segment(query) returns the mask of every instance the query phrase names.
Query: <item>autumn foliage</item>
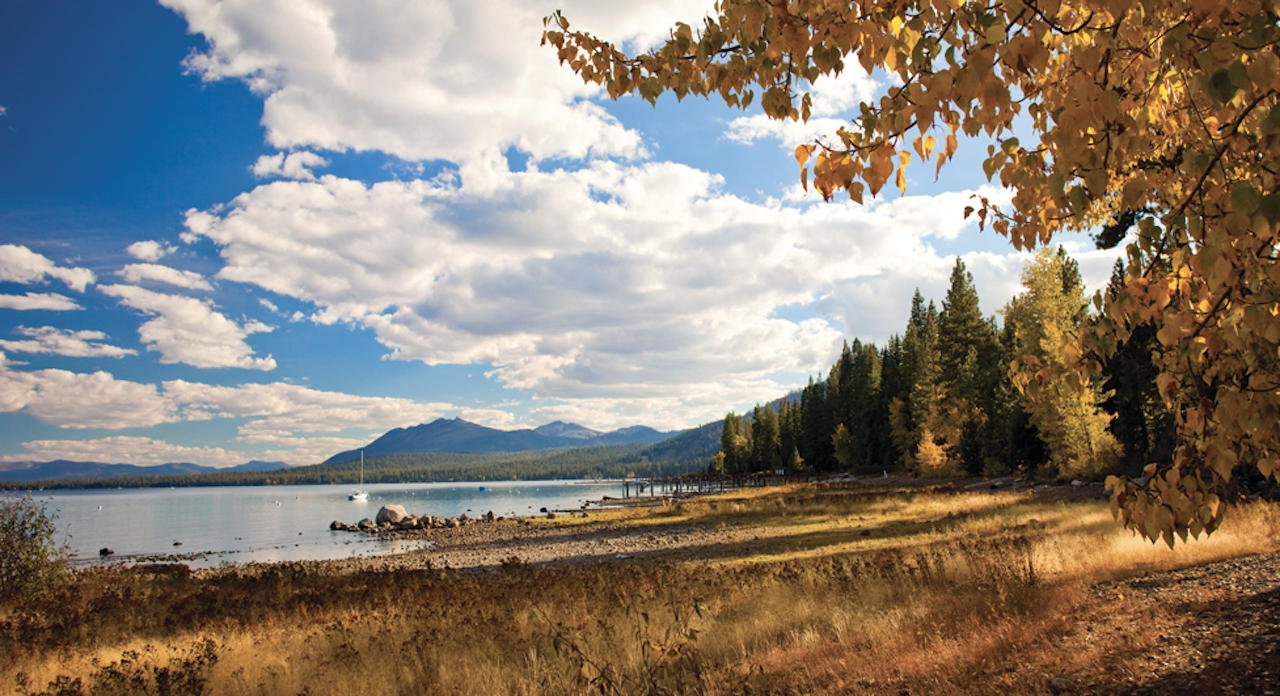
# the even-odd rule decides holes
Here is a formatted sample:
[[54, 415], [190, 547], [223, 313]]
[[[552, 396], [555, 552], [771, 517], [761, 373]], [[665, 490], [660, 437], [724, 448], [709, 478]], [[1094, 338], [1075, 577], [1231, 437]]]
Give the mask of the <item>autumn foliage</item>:
[[807, 119], [811, 108], [808, 85], [854, 67], [891, 75], [892, 87], [837, 133], [796, 149], [801, 180], [829, 199], [842, 191], [857, 202], [893, 181], [905, 191], [907, 167], [915, 160], [932, 162], [936, 172], [952, 158], [962, 135], [992, 140], [982, 167], [988, 178], [1012, 189], [1012, 205], [1005, 210], [979, 200], [971, 211], [1022, 250], [1046, 244], [1060, 231], [1095, 230], [1102, 246], [1127, 242], [1128, 274], [1120, 291], [1095, 300], [1102, 318], [1082, 334], [1066, 335], [1056, 358], [1018, 364], [1022, 385], [1056, 382], [1061, 374], [1087, 385], [1106, 359], [1140, 326], [1157, 329], [1160, 391], [1176, 417], [1180, 439], [1172, 461], [1152, 463], [1141, 480], [1110, 479], [1116, 513], [1151, 540], [1212, 531], [1222, 519], [1220, 493], [1238, 465], [1254, 466], [1265, 476], [1280, 476], [1280, 272], [1276, 249], [1280, 207], [1276, 173], [1280, 152], [1280, 4], [1275, 0], [1067, 0], [967, 2], [963, 0], [798, 0], [775, 2], [722, 0], [699, 28], [677, 23], [668, 41], [649, 53], [632, 57], [588, 33], [572, 31], [559, 13], [548, 18], [544, 38], [585, 81], [602, 84], [611, 97], [634, 92], [653, 103], [660, 94], [719, 96], [730, 105], [745, 107], [756, 101], [774, 119]]

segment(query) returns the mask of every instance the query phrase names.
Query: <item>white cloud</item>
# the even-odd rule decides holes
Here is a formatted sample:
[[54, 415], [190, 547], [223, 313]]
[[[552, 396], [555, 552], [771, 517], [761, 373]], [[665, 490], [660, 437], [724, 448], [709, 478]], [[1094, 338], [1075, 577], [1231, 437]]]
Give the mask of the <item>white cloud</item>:
[[351, 428], [380, 431], [425, 422], [455, 412], [456, 406], [443, 403], [422, 403], [405, 399], [385, 397], [361, 397], [342, 393], [317, 390], [287, 383], [247, 384], [231, 387], [175, 380], [164, 383], [164, 393], [182, 406], [184, 414], [200, 411], [222, 417], [243, 417], [253, 419], [241, 429], [244, 434], [264, 432], [330, 432]]
[[51, 293], [28, 293], [24, 295], [0, 295], [0, 308], [24, 311], [40, 310], [55, 311], [66, 311], [83, 309], [74, 300], [61, 294]]
[[12, 371], [0, 353], [0, 412], [25, 412], [43, 422], [70, 429], [148, 427], [176, 420], [175, 410], [170, 400], [160, 395], [155, 386], [116, 379], [108, 373], [100, 371], [89, 374], [50, 369], [26, 372]]
[[7, 108], [3, 106], [0, 106], [0, 116], [4, 116], [7, 115]]
[[[370, 328], [396, 358], [435, 364], [494, 364], [491, 375], [505, 384], [563, 401], [561, 412], [591, 402], [592, 427], [628, 422], [631, 412], [660, 427], [682, 427], [713, 416], [736, 403], [721, 398], [761, 399], [795, 385], [776, 381], [778, 373], [800, 375], [827, 368], [845, 334], [881, 341], [902, 329], [914, 285], [944, 284], [953, 259], [936, 252], [930, 240], [950, 240], [973, 225], [962, 216], [969, 192], [907, 197], [860, 207], [849, 203], [805, 205], [756, 204], [719, 192], [719, 177], [680, 165], [660, 162], [633, 167], [600, 161], [583, 170], [508, 174], [500, 200], [437, 182], [384, 182], [371, 186], [326, 175], [315, 182], [274, 182], [239, 196], [226, 210], [188, 213], [188, 230], [216, 242], [226, 263], [218, 276], [316, 304], [313, 322], [352, 322]], [[846, 331], [819, 316], [798, 322], [775, 317], [777, 307], [813, 306], [845, 323]]]
[[94, 282], [95, 276], [91, 270], [75, 267], [60, 267], [44, 256], [35, 252], [24, 246], [5, 244], [0, 246], [0, 281], [28, 284], [40, 281], [47, 277], [56, 278], [69, 287], [79, 292], [83, 292], [88, 284]]
[[259, 304], [273, 313], [279, 313], [279, 308], [275, 304], [268, 300], [264, 298], [258, 298]]
[[139, 328], [139, 338], [152, 350], [160, 352], [162, 363], [182, 363], [201, 368], [234, 367], [269, 371], [277, 366], [272, 357], [256, 358], [245, 340], [249, 334], [272, 331], [271, 327], [255, 321], [238, 324], [215, 310], [211, 302], [183, 296], [158, 293], [135, 286], [109, 285], [100, 288], [103, 293], [117, 297], [127, 306], [154, 316]]
[[166, 256], [175, 252], [177, 248], [167, 243], [163, 244], [153, 240], [145, 240], [132, 243], [126, 250], [129, 254], [138, 259], [147, 262], [155, 262]]
[[126, 463], [138, 466], [151, 466], [175, 462], [196, 463], [206, 466], [225, 467], [239, 465], [248, 461], [243, 453], [215, 447], [194, 447], [178, 445], [147, 437], [131, 436], [114, 436], [102, 438], [82, 440], [38, 440], [23, 442], [24, 453], [6, 455], [3, 459], [11, 461], [31, 460], [36, 461], [66, 460], [71, 461], [89, 461], [114, 464]]
[[[554, 49], [539, 45], [543, 17], [554, 7], [514, 0], [478, 3], [455, 0], [408, 1], [286, 0], [270, 3], [246, 1], [164, 0], [165, 4], [184, 16], [191, 31], [205, 36], [210, 50], [190, 57], [185, 65], [206, 80], [239, 79], [264, 98], [263, 119], [268, 142], [279, 149], [378, 150], [409, 161], [446, 160], [459, 164], [467, 186], [490, 186], [507, 165], [502, 155], [512, 145], [537, 159], [599, 155], [634, 157], [643, 153], [640, 138], [588, 98], [601, 92], [558, 64]], [[654, 6], [620, 3], [575, 2], [563, 6], [567, 15], [620, 40], [649, 41], [669, 29], [671, 18], [710, 8], [707, 2], [693, 8], [673, 0]]]
[[152, 281], [194, 290], [212, 290], [210, 283], [201, 275], [195, 272], [176, 269], [166, 266], [150, 263], [128, 264], [115, 274], [130, 283], [140, 283], [146, 281]]
[[787, 148], [821, 139], [831, 141], [840, 127], [849, 127], [854, 110], [858, 105], [871, 99], [879, 85], [875, 79], [863, 72], [860, 66], [853, 65], [836, 78], [822, 77], [810, 86], [809, 93], [812, 99], [811, 116], [807, 122], [772, 119], [760, 113], [735, 118], [730, 123], [725, 135], [728, 139], [746, 144], [769, 138], [778, 140], [783, 147]]
[[310, 170], [316, 167], [328, 166], [329, 162], [319, 155], [308, 151], [285, 154], [267, 155], [260, 156], [251, 168], [257, 178], [280, 177], [291, 179], [314, 180], [315, 176]]
[[[94, 440], [48, 440], [23, 443], [29, 452], [0, 459], [85, 459], [146, 465], [178, 460], [217, 466], [242, 463], [253, 458], [301, 464], [316, 463], [339, 451], [356, 448], [389, 429], [457, 416], [493, 427], [512, 427], [513, 415], [498, 409], [461, 407], [446, 403], [426, 403], [400, 398], [359, 396], [278, 383], [225, 386], [174, 380], [157, 386], [117, 379], [105, 371], [88, 374], [57, 370], [18, 371], [0, 352], [0, 413], [26, 413], [42, 422], [68, 429], [100, 429], [113, 430], [224, 418], [241, 419], [236, 448], [186, 448], [147, 438], [111, 437]], [[251, 455], [243, 448], [255, 448]]]
[[11, 351], [44, 354], [52, 354], [70, 357], [122, 357], [126, 355], [135, 355], [136, 351], [106, 344], [99, 342], [107, 338], [106, 334], [99, 331], [84, 330], [80, 331], [66, 330], [46, 326], [38, 328], [18, 327], [17, 332], [32, 339], [22, 341], [0, 340], [0, 348]]

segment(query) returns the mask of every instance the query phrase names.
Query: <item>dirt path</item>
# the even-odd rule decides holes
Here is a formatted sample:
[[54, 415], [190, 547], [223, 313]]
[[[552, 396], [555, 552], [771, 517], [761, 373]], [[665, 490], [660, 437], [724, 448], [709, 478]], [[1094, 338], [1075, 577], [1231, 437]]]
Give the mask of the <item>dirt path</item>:
[[1271, 553], [1149, 575], [1123, 582], [1094, 586], [1095, 610], [1077, 619], [1075, 627], [1064, 637], [1066, 650], [1084, 650], [1089, 643], [1099, 644], [1102, 659], [1091, 668], [1063, 676], [1075, 687], [1072, 693], [1143, 694], [1256, 694], [1263, 696], [1280, 695], [1280, 553]]

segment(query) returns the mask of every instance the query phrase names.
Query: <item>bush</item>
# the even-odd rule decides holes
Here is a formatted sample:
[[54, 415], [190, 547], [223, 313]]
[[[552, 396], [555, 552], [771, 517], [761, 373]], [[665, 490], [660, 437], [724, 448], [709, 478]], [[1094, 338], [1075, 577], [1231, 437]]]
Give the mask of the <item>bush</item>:
[[45, 504], [25, 495], [0, 497], [0, 597], [5, 599], [34, 593], [57, 584], [66, 576], [66, 547], [57, 545], [54, 540], [56, 516], [46, 511]]

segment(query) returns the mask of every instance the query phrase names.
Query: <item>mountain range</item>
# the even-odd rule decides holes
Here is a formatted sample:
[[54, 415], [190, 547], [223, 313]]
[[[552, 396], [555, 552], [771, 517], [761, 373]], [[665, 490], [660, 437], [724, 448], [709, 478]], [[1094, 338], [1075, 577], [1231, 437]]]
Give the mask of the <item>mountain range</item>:
[[556, 421], [536, 428], [507, 431], [487, 427], [459, 419], [441, 419], [429, 423], [391, 430], [364, 447], [339, 453], [326, 460], [326, 464], [358, 459], [362, 450], [366, 457], [429, 452], [471, 454], [526, 451], [548, 449], [630, 444], [655, 444], [674, 435], [643, 426], [634, 426], [609, 432], [596, 431], [577, 424]]
[[187, 463], [170, 463], [154, 466], [140, 466], [125, 464], [109, 464], [93, 462], [76, 462], [64, 460], [57, 460], [48, 462], [0, 462], [0, 481], [25, 481], [84, 478], [104, 478], [122, 476], [145, 476], [197, 474], [234, 471], [251, 472], [273, 471], [288, 468], [287, 464], [280, 462], [251, 461], [241, 465], [227, 468], [218, 468]]
[[[577, 424], [557, 421], [536, 428], [506, 431], [476, 424], [460, 419], [442, 419], [406, 428], [393, 429], [362, 448], [342, 452], [326, 460], [325, 465], [358, 459], [362, 450], [366, 457], [397, 454], [436, 453], [481, 454], [630, 444], [651, 445], [677, 439], [680, 434], [663, 432], [644, 426], [633, 426], [609, 432], [596, 431]], [[218, 468], [186, 463], [170, 463], [154, 466], [56, 460], [48, 462], [0, 462], [0, 482], [7, 482], [136, 476], [166, 476], [230, 472], [264, 472], [290, 468], [284, 462], [253, 461], [229, 468]]]

